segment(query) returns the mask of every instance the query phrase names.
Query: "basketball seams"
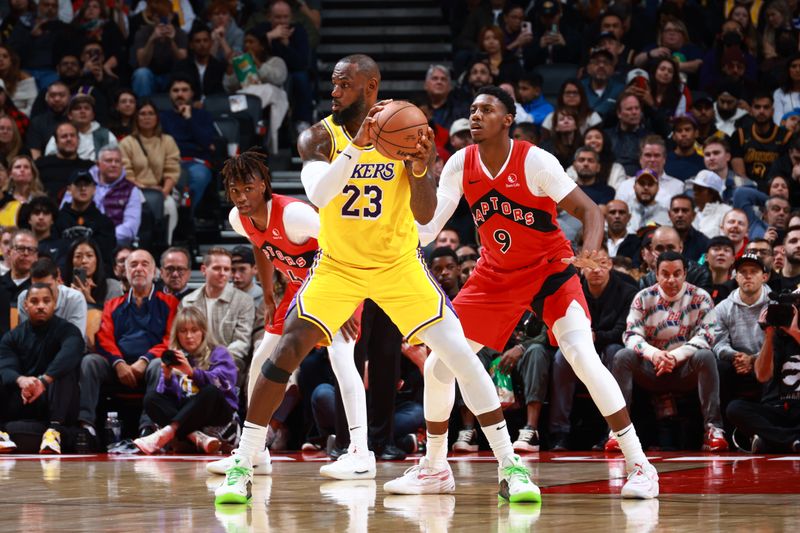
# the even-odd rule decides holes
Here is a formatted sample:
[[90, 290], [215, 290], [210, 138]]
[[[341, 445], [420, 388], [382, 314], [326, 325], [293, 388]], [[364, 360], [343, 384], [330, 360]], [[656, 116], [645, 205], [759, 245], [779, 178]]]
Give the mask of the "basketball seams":
[[[406, 156], [416, 152], [416, 139], [422, 130], [428, 126], [427, 117], [412, 103], [405, 101], [397, 101], [386, 104], [393, 109], [384, 109], [378, 114], [377, 131], [374, 141], [375, 148], [385, 156], [394, 159], [402, 159]], [[420, 122], [408, 125], [408, 117], [395, 117], [408, 109], [412, 107], [411, 114], [418, 113]], [[400, 123], [401, 127], [392, 124], [393, 120]], [[411, 117], [412, 122], [418, 117]], [[410, 138], [412, 131], [414, 139]], [[393, 142], [399, 140], [402, 144]], [[403, 139], [407, 135], [409, 139]]]

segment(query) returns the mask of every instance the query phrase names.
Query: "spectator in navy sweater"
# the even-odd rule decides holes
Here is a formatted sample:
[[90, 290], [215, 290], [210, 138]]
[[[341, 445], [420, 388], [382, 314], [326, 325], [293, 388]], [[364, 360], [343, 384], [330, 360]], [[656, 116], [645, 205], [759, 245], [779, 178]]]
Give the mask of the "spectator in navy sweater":
[[181, 75], [175, 75], [170, 83], [169, 94], [173, 108], [159, 113], [163, 133], [173, 136], [180, 151], [182, 169], [188, 173], [192, 210], [196, 208], [212, 178], [210, 167], [213, 149], [212, 145], [214, 126], [212, 117], [207, 111], [194, 105], [194, 94], [190, 79]]
[[[142, 390], [153, 391], [158, 383], [161, 368], [158, 359], [167, 346], [172, 323], [178, 303], [174, 297], [155, 290], [154, 281], [156, 268], [154, 259], [148, 251], [139, 249], [130, 253], [126, 260], [126, 275], [131, 288], [127, 294], [110, 300], [105, 303], [99, 331], [96, 336], [96, 344], [99, 354], [89, 354], [81, 361], [81, 384], [80, 421], [91, 434], [94, 427], [101, 385], [111, 385], [124, 391]], [[139, 422], [140, 431], [149, 430], [152, 423], [144, 413]]]
[[187, 438], [203, 453], [215, 453], [222, 444], [219, 439], [201, 431], [207, 426], [223, 426], [230, 423], [238, 407], [238, 398], [236, 392], [237, 370], [232, 357], [224, 346], [217, 345], [203, 313], [195, 307], [186, 307], [177, 312], [172, 326], [169, 345], [171, 352], [165, 352], [161, 364], [161, 374], [156, 389], [148, 392], [144, 400], [144, 409], [161, 428], [151, 435], [134, 440], [134, 444], [145, 454], [154, 454], [175, 438]]

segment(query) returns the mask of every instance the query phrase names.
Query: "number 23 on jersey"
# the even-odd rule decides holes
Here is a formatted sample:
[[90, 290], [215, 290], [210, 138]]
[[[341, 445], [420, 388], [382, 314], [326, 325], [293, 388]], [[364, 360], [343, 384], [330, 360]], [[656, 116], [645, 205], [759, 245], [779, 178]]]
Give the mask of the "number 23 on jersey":
[[346, 198], [342, 206], [341, 217], [359, 219], [378, 219], [382, 213], [382, 209], [383, 191], [380, 186], [373, 184], [364, 185], [363, 188], [353, 184], [347, 184], [341, 192]]

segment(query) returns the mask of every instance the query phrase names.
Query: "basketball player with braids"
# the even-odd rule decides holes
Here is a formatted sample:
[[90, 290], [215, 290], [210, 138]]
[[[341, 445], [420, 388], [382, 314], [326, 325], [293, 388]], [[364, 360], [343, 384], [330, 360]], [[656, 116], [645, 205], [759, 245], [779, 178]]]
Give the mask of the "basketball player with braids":
[[[269, 173], [264, 154], [251, 150], [227, 160], [222, 170], [223, 182], [229, 198], [234, 205], [229, 214], [229, 222], [236, 232], [248, 239], [252, 245], [266, 304], [264, 337], [253, 355], [248, 384], [248, 399], [252, 405], [253, 390], [262, 365], [274, 350], [281, 337], [286, 311], [306, 276], [318, 248], [319, 215], [310, 205], [292, 198], [272, 193]], [[333, 338], [328, 351], [331, 364], [340, 386], [344, 406], [350, 429], [351, 445], [340, 461], [321, 467], [321, 475], [338, 479], [374, 478], [376, 472], [374, 455], [367, 448], [367, 418], [364, 387], [354, 361], [354, 347], [358, 332], [358, 323], [352, 317]], [[272, 469], [268, 450], [264, 448], [254, 456], [253, 467], [256, 474], [269, 475]], [[275, 305], [272, 280], [275, 268], [287, 277], [286, 291], [279, 305]], [[231, 465], [234, 456], [207, 464], [207, 471], [222, 475]]]
[[[476, 414], [500, 464], [498, 470], [501, 496], [511, 501], [539, 501], [540, 493], [519, 457], [515, 455], [493, 383], [468, 343], [445, 294], [427, 271], [420, 249], [416, 222], [429, 223], [436, 208], [436, 188], [428, 167], [434, 156], [433, 132], [419, 137], [416, 154], [403, 161], [382, 157], [372, 145], [375, 116], [386, 102], [376, 103], [380, 81], [379, 67], [370, 57], [361, 54], [345, 57], [336, 64], [332, 74], [332, 114], [306, 131], [298, 139], [298, 150], [304, 162], [301, 178], [310, 201], [320, 209], [319, 253], [288, 314], [278, 346], [260, 370], [238, 448], [224, 482], [216, 491], [217, 502], [244, 502], [250, 497], [254, 456], [262, 450], [268, 422], [280, 402], [289, 376], [316, 343], [329, 344], [335, 334], [364, 298], [371, 298], [386, 312], [409, 342], [423, 342], [439, 354], [439, 359], [460, 384], [467, 406]], [[387, 483], [385, 490], [395, 493], [438, 493], [455, 491], [455, 483], [448, 463], [424, 459], [399, 481]], [[428, 436], [432, 439], [442, 441], [442, 434]]]
[[[528, 142], [509, 139], [509, 130], [515, 118], [515, 102], [502, 90], [492, 85], [479, 90], [470, 108], [470, 128], [475, 144], [459, 151], [447, 161], [440, 178], [436, 212], [432, 221], [420, 230], [423, 243], [430, 242], [452, 215], [462, 195], [467, 199], [483, 248], [483, 253], [469, 279], [453, 302], [470, 343], [476, 352], [484, 345], [502, 351], [520, 317], [529, 308], [546, 323], [551, 340], [555, 341], [605, 417], [625, 457], [628, 479], [622, 490], [623, 497], [648, 499], [658, 496], [658, 474], [645, 456], [629, 416], [620, 388], [595, 351], [588, 309], [576, 268], [595, 268], [604, 230], [604, 220], [600, 210], [566, 174], [554, 156]], [[429, 432], [446, 432], [454, 391], [454, 377], [448, 370], [448, 364], [434, 348], [425, 365], [425, 406]], [[578, 257], [574, 257], [570, 244], [556, 222], [558, 206], [582, 221], [584, 230], [584, 247]], [[428, 404], [437, 405], [438, 416], [429, 417]], [[427, 453], [431, 461], [438, 450], [432, 450], [429, 442]]]

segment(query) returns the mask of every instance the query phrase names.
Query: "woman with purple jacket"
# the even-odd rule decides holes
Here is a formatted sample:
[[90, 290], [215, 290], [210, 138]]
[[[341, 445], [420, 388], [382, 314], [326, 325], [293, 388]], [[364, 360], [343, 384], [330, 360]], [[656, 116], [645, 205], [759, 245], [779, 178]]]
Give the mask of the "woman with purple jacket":
[[235, 385], [237, 380], [237, 370], [232, 357], [224, 346], [217, 345], [201, 311], [193, 307], [187, 307], [177, 311], [173, 324], [170, 341], [170, 350], [166, 350], [161, 358], [162, 374], [155, 390], [147, 393], [144, 399], [144, 408], [148, 414], [161, 428], [153, 434], [135, 440], [134, 444], [145, 454], [154, 454], [177, 437], [188, 439], [202, 452], [211, 454], [219, 450], [221, 443], [219, 439], [203, 433], [201, 429], [208, 426], [222, 426], [229, 423], [237, 409], [238, 401]]

